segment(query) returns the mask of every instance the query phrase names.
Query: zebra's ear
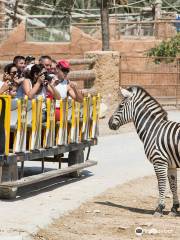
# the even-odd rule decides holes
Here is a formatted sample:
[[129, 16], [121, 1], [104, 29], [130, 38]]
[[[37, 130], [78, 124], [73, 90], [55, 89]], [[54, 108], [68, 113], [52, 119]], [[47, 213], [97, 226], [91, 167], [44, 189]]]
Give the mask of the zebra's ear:
[[133, 93], [127, 90], [120, 87], [121, 94], [125, 97], [129, 97], [128, 98], [133, 96]]

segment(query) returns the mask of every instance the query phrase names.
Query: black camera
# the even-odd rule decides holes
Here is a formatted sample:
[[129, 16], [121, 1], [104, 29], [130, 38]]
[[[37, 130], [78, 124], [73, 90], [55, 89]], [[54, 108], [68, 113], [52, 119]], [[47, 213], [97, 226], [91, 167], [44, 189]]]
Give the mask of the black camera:
[[24, 77], [24, 73], [22, 71], [18, 70], [17, 71], [17, 77], [18, 79]]
[[54, 75], [47, 72], [44, 72], [43, 74], [45, 78], [44, 81], [45, 81], [43, 85], [45, 86], [49, 85], [47, 84], [50, 83], [52, 80], [54, 76]]
[[47, 72], [44, 73], [45, 80], [48, 80], [46, 81], [51, 82], [54, 76], [51, 75], [53, 74], [50, 74]]

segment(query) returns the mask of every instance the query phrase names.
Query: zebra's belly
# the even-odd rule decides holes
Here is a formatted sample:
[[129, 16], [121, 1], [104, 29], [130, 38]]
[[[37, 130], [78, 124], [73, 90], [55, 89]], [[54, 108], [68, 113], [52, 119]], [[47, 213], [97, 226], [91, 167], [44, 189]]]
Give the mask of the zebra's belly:
[[163, 163], [163, 161], [168, 163], [168, 166], [174, 168], [180, 168], [180, 129], [179, 124], [172, 122], [168, 122], [165, 127], [163, 126], [158, 132], [158, 133], [154, 139], [153, 143], [150, 148], [146, 147], [146, 151], [145, 151], [148, 158], [153, 164], [155, 160]]
[[169, 141], [169, 139], [164, 139], [160, 141], [160, 142], [156, 140], [153, 145], [148, 148], [146, 146], [145, 153], [149, 161], [153, 164], [157, 161], [163, 163], [168, 163], [168, 166], [171, 168], [180, 168], [180, 143], [178, 144], [172, 144], [172, 141]]

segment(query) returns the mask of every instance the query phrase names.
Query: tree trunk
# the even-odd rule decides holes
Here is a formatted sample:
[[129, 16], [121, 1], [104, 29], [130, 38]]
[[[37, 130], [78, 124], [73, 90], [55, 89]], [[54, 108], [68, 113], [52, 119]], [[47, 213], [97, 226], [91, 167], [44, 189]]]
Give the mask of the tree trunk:
[[101, 20], [102, 36], [102, 49], [103, 51], [110, 50], [109, 41], [109, 15], [108, 2], [110, 1], [106, 0], [101, 0], [100, 8], [101, 14]]
[[13, 21], [14, 19], [13, 26], [14, 28], [17, 24], [17, 18], [16, 17], [17, 11], [19, 0], [16, 0], [14, 8]]

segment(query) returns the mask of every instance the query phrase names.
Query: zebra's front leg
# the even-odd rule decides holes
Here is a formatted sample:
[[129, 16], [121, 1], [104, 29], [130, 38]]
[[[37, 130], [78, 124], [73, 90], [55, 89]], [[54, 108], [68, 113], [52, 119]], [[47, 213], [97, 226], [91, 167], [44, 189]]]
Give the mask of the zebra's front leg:
[[167, 165], [156, 165], [158, 164], [154, 165], [154, 167], [158, 182], [159, 196], [159, 203], [156, 209], [155, 210], [154, 216], [162, 216], [163, 214], [163, 210], [165, 207], [165, 196], [166, 188], [167, 172]]
[[170, 215], [175, 216], [178, 214], [179, 202], [179, 201], [177, 193], [177, 169], [175, 168], [171, 169], [168, 169], [168, 177], [170, 188], [172, 192], [173, 196], [173, 205], [171, 209]]

